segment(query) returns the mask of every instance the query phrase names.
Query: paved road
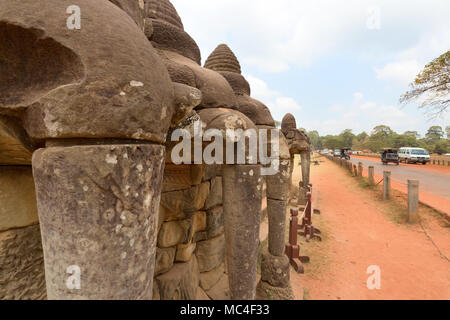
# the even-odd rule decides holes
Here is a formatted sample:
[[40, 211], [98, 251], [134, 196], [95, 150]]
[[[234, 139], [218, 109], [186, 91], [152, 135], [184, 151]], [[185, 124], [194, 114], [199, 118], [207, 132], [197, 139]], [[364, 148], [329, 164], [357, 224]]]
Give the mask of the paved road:
[[407, 179], [420, 180], [420, 190], [450, 200], [450, 174], [436, 172], [429, 170], [423, 170], [420, 165], [397, 166], [393, 164], [386, 165], [382, 165], [381, 161], [377, 159], [372, 160], [356, 158], [352, 158], [351, 161], [355, 164], [362, 162], [366, 170], [370, 166], [374, 166], [375, 174], [382, 175], [385, 170], [391, 171], [393, 180], [407, 186]]

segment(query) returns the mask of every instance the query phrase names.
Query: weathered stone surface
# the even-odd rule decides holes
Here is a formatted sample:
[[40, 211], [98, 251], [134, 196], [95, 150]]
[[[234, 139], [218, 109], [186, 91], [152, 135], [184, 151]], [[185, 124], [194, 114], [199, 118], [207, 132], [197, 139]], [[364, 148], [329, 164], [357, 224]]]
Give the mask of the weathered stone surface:
[[288, 257], [284, 255], [282, 256], [274, 256], [269, 253], [265, 253], [262, 257], [261, 266], [261, 280], [266, 282], [275, 287], [279, 287], [284, 288], [289, 286], [290, 282], [290, 265]]
[[31, 166], [0, 166], [0, 232], [5, 230], [33, 225], [38, 223], [38, 218], [36, 200], [35, 189]]
[[[76, 3], [82, 9], [82, 28], [73, 32], [65, 28], [68, 3], [58, 0], [48, 0], [41, 2], [24, 0], [19, 2], [3, 1], [0, 6], [0, 44], [4, 62], [0, 67], [0, 113], [12, 115], [22, 119], [27, 133], [34, 139], [61, 138], [125, 138], [164, 143], [176, 104], [173, 86], [166, 68], [142, 30], [128, 14], [117, 6], [106, 0], [81, 0]], [[133, 8], [140, 10], [139, 2], [134, 0]], [[124, 0], [116, 0], [116, 3], [129, 3]]]
[[152, 300], [158, 301], [161, 300], [160, 293], [159, 294], [159, 289], [157, 281], [154, 281], [153, 286], [153, 295]]
[[225, 261], [225, 236], [223, 235], [218, 236], [218, 237], [203, 241], [197, 243], [197, 247], [196, 254], [198, 261], [200, 272], [207, 272], [212, 270], [216, 268]]
[[262, 179], [260, 175], [260, 166], [244, 165], [228, 165], [224, 167], [223, 174], [225, 231], [227, 242], [227, 257], [228, 269], [230, 280], [230, 288], [233, 299], [253, 300], [255, 296], [257, 259], [259, 246], [259, 227], [261, 207], [261, 199]]
[[213, 300], [231, 300], [231, 294], [229, 284], [229, 279], [227, 275], [224, 275], [214, 287], [207, 291], [206, 292], [207, 295]]
[[208, 210], [213, 208], [222, 204], [222, 178], [220, 177], [216, 177], [215, 179], [211, 180], [211, 190], [205, 204], [205, 209]]
[[192, 219], [186, 219], [184, 220], [174, 221], [163, 223], [158, 235], [158, 246], [162, 248], [167, 248], [175, 246], [178, 244], [185, 244], [189, 243], [192, 232]]
[[140, 28], [142, 30], [144, 30], [144, 6], [145, 8], [144, 0], [110, 0], [111, 2], [115, 4], [129, 15], [136, 23]]
[[204, 241], [208, 239], [208, 235], [207, 232], [203, 231], [204, 232], [197, 232], [195, 235], [194, 233], [193, 242], [197, 242]]
[[188, 263], [176, 263], [170, 271], [157, 277], [156, 281], [158, 285], [161, 300], [194, 300], [197, 295], [197, 290], [199, 286], [199, 271], [196, 258], [194, 256]]
[[250, 97], [247, 95], [240, 95], [236, 97], [237, 101], [237, 110], [244, 114], [250, 119], [257, 125], [266, 125], [275, 128], [275, 123], [268, 107], [259, 101]]
[[286, 216], [287, 200], [279, 200], [267, 199], [268, 208], [269, 230], [269, 244], [268, 244], [270, 253], [276, 256], [283, 256], [285, 250], [286, 220]]
[[225, 78], [232, 88], [234, 92], [237, 96], [244, 96], [242, 95], [250, 96], [251, 91], [250, 86], [248, 82], [242, 75], [237, 73], [224, 71], [220, 71], [219, 73]]
[[200, 301], [207, 301], [211, 300], [211, 299], [200, 286], [197, 290], [197, 295], [195, 300]]
[[221, 175], [220, 168], [222, 167], [219, 165], [214, 164], [212, 165], [208, 165], [204, 166], [202, 181], [209, 181]]
[[272, 286], [264, 281], [260, 281], [258, 284], [256, 291], [256, 299], [259, 300], [294, 300], [294, 297], [293, 292], [291, 287], [289, 286], [285, 288], [281, 288]]
[[214, 208], [208, 211], [207, 216], [207, 237], [209, 238], [213, 238], [218, 236], [219, 235], [224, 233], [224, 223], [223, 208], [222, 206]]
[[210, 186], [210, 182], [205, 182], [199, 185], [194, 186], [186, 190], [163, 193], [161, 196], [161, 206], [164, 211], [164, 221], [168, 221], [180, 219], [185, 218], [187, 215], [192, 214], [200, 210], [204, 207], [206, 200], [209, 194]]
[[224, 271], [225, 266], [226, 265], [222, 264], [220, 266], [208, 272], [201, 273], [200, 276], [200, 285], [203, 289], [207, 291], [214, 287], [224, 275], [225, 269]]
[[288, 200], [289, 187], [290, 175], [290, 160], [281, 160], [279, 166], [279, 170], [278, 174], [266, 176], [267, 190], [266, 192], [268, 199], [283, 200]]
[[200, 185], [202, 181], [203, 167], [202, 165], [184, 165], [166, 164], [164, 174], [163, 183], [163, 187], [162, 192], [164, 193], [174, 191], [179, 191], [189, 189], [192, 187], [190, 186]]
[[174, 263], [176, 251], [177, 251], [177, 248], [173, 247], [171, 248], [156, 248], [155, 271], [154, 273], [156, 277], [157, 276], [164, 273], [168, 272], [172, 267]]
[[170, 24], [180, 29], [184, 30], [183, 24], [175, 8], [169, 0], [144, 0], [146, 7], [145, 6], [146, 12], [146, 17], [157, 20], [161, 20]]
[[238, 60], [230, 48], [225, 44], [220, 44], [211, 54], [208, 58], [205, 63], [205, 68], [207, 68], [218, 72], [223, 71], [231, 72], [241, 74], [241, 68], [240, 64]]
[[197, 89], [187, 85], [178, 83], [174, 83], [175, 101], [176, 106], [174, 114], [172, 118], [172, 126], [175, 126], [185, 120], [191, 111], [202, 102], [202, 95], [201, 91]]
[[44, 272], [44, 264], [40, 230], [38, 225], [11, 230], [0, 233], [0, 300], [40, 300], [46, 298], [46, 292]]
[[[158, 211], [165, 155], [163, 146], [148, 145], [116, 145], [61, 147], [53, 147], [36, 151], [33, 156], [33, 171], [35, 179], [39, 217], [41, 225], [45, 263], [46, 281], [49, 299], [151, 299], [155, 260]], [[65, 285], [67, 278], [66, 269], [74, 264], [80, 267], [82, 281], [80, 290], [70, 290]]]
[[203, 231], [205, 231], [207, 227], [207, 216], [206, 212], [200, 211], [202, 212], [198, 212], [192, 216], [192, 233], [194, 234]]
[[34, 144], [20, 124], [18, 119], [4, 116], [0, 116], [0, 165], [31, 165], [32, 152], [35, 148], [35, 144]]
[[177, 247], [176, 258], [176, 262], [186, 262], [190, 261], [194, 252], [196, 248], [196, 243], [192, 243], [188, 244], [179, 244]]
[[[234, 93], [231, 87], [228, 83], [219, 73], [202, 67], [196, 62], [178, 53], [171, 48], [168, 50], [161, 50], [160, 55], [164, 61], [168, 60], [171, 61], [165, 63], [171, 66], [172, 70], [179, 69], [185, 70], [182, 74], [178, 74], [178, 81], [182, 81], [181, 83], [191, 85], [190, 81], [195, 80], [195, 87], [202, 92], [202, 101], [200, 105], [203, 108], [232, 108], [237, 105]], [[183, 81], [180, 76], [185, 74], [188, 78]], [[185, 67], [187, 67], [190, 71], [189, 73]], [[174, 82], [176, 80], [172, 78]]]

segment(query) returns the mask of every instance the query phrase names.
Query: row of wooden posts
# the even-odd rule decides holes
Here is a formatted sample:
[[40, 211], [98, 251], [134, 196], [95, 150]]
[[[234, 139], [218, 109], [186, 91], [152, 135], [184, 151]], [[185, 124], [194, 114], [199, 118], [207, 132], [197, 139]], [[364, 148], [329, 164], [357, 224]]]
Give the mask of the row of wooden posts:
[[[419, 219], [418, 213], [419, 195], [419, 180], [408, 180], [408, 222], [417, 222]], [[374, 166], [368, 166], [368, 181], [370, 186], [374, 186], [379, 184], [383, 181], [383, 200], [391, 200], [391, 171], [383, 171], [383, 179], [376, 184], [375, 177]], [[352, 176], [362, 178], [363, 176], [363, 163], [359, 161], [358, 165], [354, 164], [349, 160], [342, 159], [329, 156], [328, 158], [337, 163], [341, 166], [347, 169], [352, 175]]]

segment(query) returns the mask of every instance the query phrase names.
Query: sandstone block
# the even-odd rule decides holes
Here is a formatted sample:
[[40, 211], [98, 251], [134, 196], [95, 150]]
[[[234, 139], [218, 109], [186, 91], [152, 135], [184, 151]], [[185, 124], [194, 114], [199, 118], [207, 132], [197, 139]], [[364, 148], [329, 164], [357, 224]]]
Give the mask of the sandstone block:
[[225, 274], [225, 266], [226, 265], [222, 264], [220, 266], [208, 272], [201, 273], [200, 276], [200, 285], [203, 289], [207, 291], [214, 287]]
[[170, 221], [175, 220], [182, 219], [189, 215], [201, 210], [204, 206], [209, 193], [210, 187], [210, 182], [205, 182], [199, 185], [191, 187], [186, 190], [163, 193], [161, 196], [161, 206], [164, 211], [165, 218], [164, 221]]
[[224, 233], [224, 223], [223, 208], [222, 206], [214, 208], [208, 211], [207, 216], [207, 237], [209, 238], [213, 238], [218, 236], [223, 233]]
[[174, 247], [170, 248], [157, 248], [156, 252], [155, 271], [155, 276], [162, 274], [169, 271], [172, 267], [174, 263], [176, 251], [177, 249]]
[[210, 271], [214, 269], [224, 262], [225, 258], [225, 237], [226, 236], [222, 235], [205, 241], [198, 242], [197, 247], [196, 254], [198, 261], [200, 272], [206, 272]]
[[31, 166], [0, 166], [0, 232], [9, 229], [29, 226], [38, 223], [38, 219], [35, 189]]
[[47, 298], [44, 271], [44, 263], [39, 224], [32, 226], [0, 232], [0, 300], [42, 300]]
[[159, 289], [161, 300], [194, 300], [197, 295], [197, 290], [199, 286], [199, 271], [197, 261], [194, 256], [189, 262], [183, 263], [176, 263], [170, 271], [157, 277], [156, 279]]
[[207, 199], [206, 200], [205, 205], [205, 209], [208, 210], [222, 204], [222, 179], [221, 177], [217, 177], [212, 180], [211, 181], [211, 190]]
[[196, 248], [196, 243], [192, 243], [188, 244], [180, 244], [177, 246], [176, 259], [177, 262], [186, 262], [190, 261], [194, 252]]
[[191, 240], [189, 239], [192, 234], [192, 219], [186, 219], [184, 220], [167, 222], [163, 224], [160, 231], [158, 235], [158, 246], [162, 248], [166, 248], [175, 246], [179, 244], [186, 244]]

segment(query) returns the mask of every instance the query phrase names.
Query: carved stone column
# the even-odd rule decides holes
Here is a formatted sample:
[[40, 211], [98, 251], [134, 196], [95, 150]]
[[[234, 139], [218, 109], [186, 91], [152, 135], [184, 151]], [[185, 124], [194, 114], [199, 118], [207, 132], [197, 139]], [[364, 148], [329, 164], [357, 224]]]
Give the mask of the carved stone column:
[[229, 280], [232, 300], [254, 300], [256, 291], [256, 279], [259, 243], [259, 234], [261, 203], [261, 197], [262, 179], [259, 165], [225, 165], [223, 169], [223, 191], [224, 211], [225, 233], [227, 241], [227, 257]]
[[163, 146], [150, 144], [125, 144], [123, 145], [82, 145], [62, 147], [51, 147], [36, 151], [33, 156], [33, 171], [35, 179], [39, 217], [41, 225], [48, 299], [152, 299], [152, 291], [161, 186], [164, 167], [165, 151]]

